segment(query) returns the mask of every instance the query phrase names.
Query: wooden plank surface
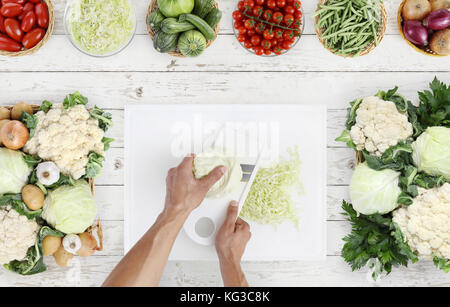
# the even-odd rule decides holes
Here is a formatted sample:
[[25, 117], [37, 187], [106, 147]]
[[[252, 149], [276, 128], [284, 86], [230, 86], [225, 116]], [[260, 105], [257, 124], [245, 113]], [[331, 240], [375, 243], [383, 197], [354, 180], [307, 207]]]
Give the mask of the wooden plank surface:
[[[326, 52], [314, 35], [312, 17], [317, 1], [303, 0], [306, 24], [304, 34], [298, 45], [286, 55], [270, 59], [253, 56], [237, 44], [231, 25], [231, 15], [237, 0], [220, 0], [220, 6], [224, 13], [220, 34], [216, 42], [201, 57], [194, 59], [177, 59], [155, 52], [145, 29], [145, 17], [148, 1], [134, 0], [138, 21], [137, 33], [131, 45], [119, 55], [103, 59], [86, 56], [76, 50], [65, 36], [63, 28], [64, 0], [53, 0], [56, 13], [55, 33], [49, 41], [36, 55], [19, 58], [0, 57], [0, 105], [14, 104], [19, 101], [38, 103], [45, 99], [60, 103], [65, 95], [77, 90], [89, 97], [91, 106], [95, 104], [112, 112], [115, 124], [107, 134], [116, 139], [108, 153], [103, 174], [96, 182], [96, 198], [105, 229], [105, 251], [85, 259], [77, 258], [70, 269], [57, 268], [52, 258], [48, 257], [49, 270], [41, 275], [22, 277], [0, 270], [0, 285], [31, 286], [99, 286], [123, 254], [123, 169], [125, 161], [123, 155], [123, 107], [128, 104], [241, 103], [326, 104], [328, 108], [327, 236], [327, 262], [249, 262], [243, 264], [250, 284], [257, 286], [373, 286], [367, 281], [365, 272], [352, 272], [339, 256], [343, 237], [351, 229], [341, 214], [340, 206], [342, 199], [349, 199], [348, 186], [354, 164], [354, 153], [334, 140], [343, 129], [348, 102], [356, 98], [375, 94], [379, 89], [389, 89], [398, 84], [401, 93], [413, 102], [417, 102], [417, 90], [424, 89], [435, 76], [450, 84], [450, 59], [427, 57], [413, 51], [399, 36], [396, 21], [396, 13], [400, 0], [385, 1], [390, 16], [386, 35], [380, 46], [367, 56], [356, 59], [343, 59]], [[160, 285], [169, 286], [221, 286], [221, 281], [217, 262], [169, 262]], [[436, 270], [431, 263], [421, 262], [406, 269], [398, 269], [382, 281], [381, 286], [450, 286], [450, 276]]]

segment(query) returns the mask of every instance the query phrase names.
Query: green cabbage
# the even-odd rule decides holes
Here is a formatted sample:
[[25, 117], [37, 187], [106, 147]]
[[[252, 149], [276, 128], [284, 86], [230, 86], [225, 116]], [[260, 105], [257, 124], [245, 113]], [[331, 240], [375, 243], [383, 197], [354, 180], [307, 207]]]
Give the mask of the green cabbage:
[[412, 145], [413, 149], [413, 160], [418, 170], [434, 176], [443, 176], [448, 180], [450, 180], [450, 128], [442, 127], [428, 127], [424, 133], [422, 133]]
[[84, 180], [77, 180], [72, 187], [72, 185], [64, 185], [50, 192], [45, 200], [42, 217], [46, 221], [57, 230], [67, 234], [78, 234], [84, 232], [88, 227], [92, 225], [97, 214], [97, 206], [91, 193], [89, 184]]
[[0, 195], [8, 193], [18, 194], [26, 184], [28, 180], [31, 170], [28, 166], [23, 157], [23, 153], [16, 151], [4, 148], [0, 148]]
[[68, 29], [71, 34], [74, 41], [81, 49], [91, 54], [98, 55], [103, 55], [115, 52], [128, 42], [133, 33], [135, 14], [133, 9], [128, 0], [74, 0], [71, 5], [68, 17]]
[[157, 1], [159, 10], [160, 10], [165, 17], [177, 17], [182, 14], [186, 14], [191, 13], [194, 8], [195, 2], [194, 0], [159, 0]]
[[298, 208], [293, 198], [292, 191], [303, 192], [303, 186], [300, 179], [301, 161], [298, 151], [289, 151], [290, 159], [281, 158], [280, 162], [271, 167], [259, 169], [240, 214], [242, 218], [256, 222], [260, 224], [268, 224], [275, 225], [280, 224], [288, 220], [298, 223]]
[[354, 210], [364, 215], [381, 214], [386, 214], [394, 210], [398, 206], [397, 201], [401, 191], [400, 187], [398, 186], [400, 173], [390, 169], [386, 169], [379, 171], [373, 169], [368, 166], [367, 161], [357, 166], [352, 176], [350, 186], [350, 196]]

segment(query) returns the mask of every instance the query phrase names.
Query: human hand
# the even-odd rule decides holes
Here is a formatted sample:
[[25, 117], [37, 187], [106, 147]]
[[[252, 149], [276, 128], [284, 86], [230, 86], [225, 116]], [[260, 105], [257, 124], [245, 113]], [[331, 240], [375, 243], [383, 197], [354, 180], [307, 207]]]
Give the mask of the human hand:
[[247, 244], [251, 237], [250, 227], [248, 223], [238, 217], [238, 202], [232, 201], [228, 207], [227, 216], [224, 223], [217, 233], [216, 240], [216, 247], [217, 253], [221, 262], [225, 262], [240, 266], [241, 259], [244, 253]]
[[193, 210], [199, 206], [212, 186], [225, 174], [225, 167], [221, 166], [217, 167], [209, 174], [205, 177], [201, 179], [196, 179], [193, 173], [193, 161], [195, 156], [192, 154], [184, 159], [176, 168], [171, 168], [166, 179], [166, 193], [165, 210], [167, 213], [182, 214], [188, 214]]

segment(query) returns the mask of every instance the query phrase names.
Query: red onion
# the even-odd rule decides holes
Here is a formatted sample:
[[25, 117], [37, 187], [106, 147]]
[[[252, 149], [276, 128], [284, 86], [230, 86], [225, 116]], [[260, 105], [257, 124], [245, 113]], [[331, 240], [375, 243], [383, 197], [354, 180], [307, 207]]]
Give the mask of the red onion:
[[404, 21], [403, 32], [405, 36], [408, 40], [414, 44], [419, 45], [427, 45], [428, 43], [428, 30], [424, 27], [420, 21], [410, 20], [408, 21]]
[[423, 21], [423, 25], [429, 29], [434, 30], [439, 30], [444, 29], [450, 26], [450, 12], [446, 9], [440, 9], [430, 13]]

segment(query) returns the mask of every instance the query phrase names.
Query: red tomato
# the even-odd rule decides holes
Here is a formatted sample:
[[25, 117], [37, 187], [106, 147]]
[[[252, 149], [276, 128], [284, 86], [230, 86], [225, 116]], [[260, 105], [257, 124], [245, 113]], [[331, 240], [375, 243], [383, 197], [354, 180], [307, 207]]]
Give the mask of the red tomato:
[[258, 22], [255, 26], [255, 31], [260, 34], [264, 32], [265, 28], [265, 24], [260, 22]]
[[294, 16], [290, 14], [286, 15], [284, 17], [284, 23], [289, 26], [290, 25], [294, 23]]
[[15, 3], [6, 3], [1, 7], [0, 12], [4, 17], [14, 17], [20, 15], [23, 11], [23, 6], [19, 4]]
[[281, 23], [282, 20], [283, 22], [283, 14], [280, 12], [275, 12], [272, 17], [273, 22], [277, 23]]
[[262, 39], [261, 46], [265, 49], [270, 49], [272, 45], [271, 41], [269, 40], [264, 39], [263, 41]]
[[274, 46], [272, 48], [273, 53], [277, 54], [278, 55], [282, 54], [283, 49], [278, 45]]
[[246, 37], [247, 36], [243, 35], [239, 34], [237, 37], [237, 40], [242, 43], [243, 42], [245, 41]]
[[286, 1], [284, 0], [276, 0], [276, 4], [278, 8], [282, 8], [285, 7], [286, 3]]
[[254, 50], [255, 54], [259, 56], [260, 56], [264, 53], [264, 49], [262, 47], [258, 46], [259, 47], [255, 47]]
[[294, 33], [292, 30], [286, 30], [283, 34], [283, 39], [286, 40], [291, 40], [295, 38]]
[[265, 39], [270, 40], [274, 38], [274, 32], [272, 30], [268, 29], [266, 29], [263, 34], [263, 35]]
[[21, 50], [22, 49], [22, 45], [12, 39], [9, 38], [3, 35], [0, 35], [0, 50], [11, 52], [17, 52]]
[[36, 28], [26, 34], [23, 38], [22, 42], [23, 46], [27, 49], [30, 49], [37, 45], [44, 37], [45, 35], [45, 30], [41, 28]]
[[253, 29], [255, 25], [255, 21], [252, 19], [248, 19], [244, 22], [244, 26], [247, 30], [252, 29]]
[[239, 11], [237, 10], [233, 12], [232, 15], [233, 19], [236, 21], [241, 21], [239, 20], [243, 19], [243, 14]]
[[264, 52], [265, 55], [269, 55], [273, 52], [269, 49], [265, 49]]
[[25, 4], [27, 0], [1, 0], [2, 5], [5, 5], [7, 3], [14, 3], [18, 4], [23, 5]]
[[263, 6], [265, 2], [265, 0], [255, 0], [256, 5]]
[[253, 7], [255, 6], [255, 4], [253, 0], [244, 0], [244, 3], [245, 9], [249, 10], [254, 8]]
[[258, 17], [262, 15], [264, 11], [264, 9], [260, 6], [255, 6], [252, 11], [253, 15], [254, 16]]
[[13, 39], [20, 42], [22, 39], [24, 33], [23, 32], [20, 27], [18, 20], [11, 18], [7, 18], [4, 22], [5, 29], [8, 36]]
[[237, 30], [239, 34], [244, 35], [246, 34], [247, 30], [244, 26], [238, 28], [235, 30]]
[[271, 10], [265, 10], [263, 14], [263, 18], [268, 21], [269, 19], [270, 21], [272, 17], [272, 13], [273, 14]]
[[250, 40], [246, 40], [244, 43], [244, 47], [247, 49], [251, 49], [253, 46]]
[[21, 30], [25, 32], [29, 32], [32, 29], [36, 22], [36, 17], [34, 12], [32, 11], [28, 11], [30, 12], [27, 12], [22, 21], [20, 26]]
[[47, 28], [49, 23], [49, 13], [48, 8], [46, 3], [42, 2], [40, 3], [38, 3], [35, 7], [35, 12], [37, 23], [41, 28]]
[[294, 15], [296, 12], [295, 8], [291, 5], [287, 5], [286, 7], [285, 5], [284, 12], [285, 14], [289, 14]]
[[245, 5], [243, 0], [239, 1], [237, 6], [239, 11], [243, 12], [245, 9]]
[[292, 46], [292, 42], [293, 41], [285, 40], [280, 44], [282, 45], [280, 45], [282, 49], [287, 50], [289, 50]]
[[294, 14], [295, 21], [296, 20], [301, 20], [303, 15], [301, 11], [296, 11]]
[[234, 27], [236, 30], [244, 25], [241, 21], [235, 21], [234, 23]]
[[35, 3], [39, 3], [42, 1], [40, 0], [29, 0], [29, 2]]
[[294, 0], [293, 2], [293, 6], [298, 10], [300, 10], [302, 6], [302, 4], [300, 0]]
[[280, 28], [275, 28], [274, 34], [275, 38], [280, 39], [283, 37], [284, 30]]
[[251, 44], [254, 46], [259, 46], [261, 42], [261, 40], [260, 36], [256, 35], [253, 35], [250, 40]]
[[276, 0], [267, 0], [266, 5], [267, 8], [271, 9], [275, 9], [276, 7]]
[[2, 33], [6, 33], [6, 31], [4, 25], [4, 19], [5, 19], [1, 14], [0, 17], [0, 32]]
[[256, 34], [256, 31], [253, 29], [248, 29], [247, 32], [247, 36], [250, 37]]
[[30, 11], [34, 11], [34, 4], [30, 2], [27, 2], [23, 7], [23, 11], [18, 17], [19, 20], [22, 20], [26, 13]]
[[302, 24], [301, 20], [298, 20], [294, 21], [294, 22], [291, 27], [295, 29], [299, 29], [300, 28]]

